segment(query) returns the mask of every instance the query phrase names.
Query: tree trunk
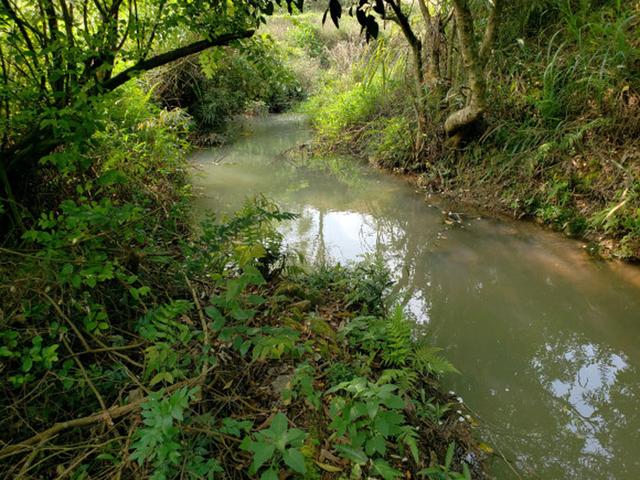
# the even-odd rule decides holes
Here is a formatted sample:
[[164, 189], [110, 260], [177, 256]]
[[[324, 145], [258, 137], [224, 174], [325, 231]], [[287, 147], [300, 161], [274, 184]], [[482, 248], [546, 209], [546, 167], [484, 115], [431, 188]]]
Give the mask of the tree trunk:
[[441, 56], [441, 47], [440, 32], [441, 20], [439, 12], [432, 16], [427, 6], [425, 0], [418, 0], [421, 13], [426, 26], [426, 35], [428, 48], [427, 63], [427, 79], [430, 89], [438, 90], [440, 86], [441, 80], [440, 60]]
[[415, 34], [412, 29], [408, 18], [402, 11], [399, 4], [392, 0], [387, 0], [396, 18], [395, 19], [399, 26], [412, 51], [416, 93], [416, 99], [415, 106], [418, 125], [418, 131], [415, 143], [416, 156], [422, 149], [423, 141], [427, 126], [426, 103], [426, 99], [424, 89], [424, 69], [422, 55], [422, 42]]
[[502, 0], [495, 0], [493, 9], [490, 16], [482, 43], [480, 48], [475, 38], [473, 19], [467, 0], [453, 0], [454, 9], [461, 55], [467, 79], [467, 83], [470, 93], [467, 104], [464, 108], [453, 113], [446, 119], [444, 126], [447, 136], [451, 138], [451, 142], [455, 147], [465, 140], [479, 125], [486, 109], [486, 87], [485, 68], [488, 56], [494, 40], [502, 4]]

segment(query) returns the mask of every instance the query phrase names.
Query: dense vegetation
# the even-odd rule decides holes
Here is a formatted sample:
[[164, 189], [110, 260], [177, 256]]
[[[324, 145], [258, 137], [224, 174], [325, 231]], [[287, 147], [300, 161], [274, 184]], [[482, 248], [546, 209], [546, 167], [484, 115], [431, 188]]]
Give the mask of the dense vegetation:
[[387, 168], [418, 174], [417, 181], [424, 187], [485, 208], [522, 217], [532, 217], [572, 235], [593, 239], [593, 250], [633, 260], [640, 257], [639, 143], [640, 133], [640, 15], [638, 3], [613, 0], [549, 0], [498, 2], [418, 2], [415, 7], [386, 0], [374, 3], [369, 16], [357, 18], [366, 25], [380, 24], [378, 40], [360, 50], [349, 68], [332, 67], [323, 86], [307, 106], [323, 148], [348, 150]]
[[[457, 371], [426, 338], [414, 336], [411, 321], [389, 295], [389, 272], [375, 259], [349, 267], [323, 265], [312, 270], [285, 248], [276, 225], [293, 217], [262, 197], [253, 198], [236, 215], [195, 224], [191, 212], [187, 157], [192, 145], [227, 142], [233, 116], [290, 109], [303, 99], [324, 148], [349, 150], [387, 168], [416, 173], [424, 187], [541, 220], [576, 235], [602, 236], [618, 256], [637, 259], [640, 246], [640, 188], [638, 160], [640, 128], [638, 4], [616, 0], [418, 1], [416, 6], [391, 0], [361, 1], [350, 9], [355, 19], [347, 21], [338, 0], [303, 14], [301, 2], [243, 1], [0, 0], [0, 336], [0, 475], [4, 478], [413, 478], [452, 479], [483, 478], [483, 454], [472, 437], [473, 420], [458, 397], [440, 392], [439, 376]], [[321, 27], [324, 7], [339, 30]]]
[[355, 33], [317, 35], [316, 16], [274, 15], [270, 36], [253, 34], [275, 10], [271, 2], [88, 2], [3, 0], [0, 6], [1, 115], [2, 119], [0, 302], [0, 475], [4, 478], [282, 478], [398, 478], [408, 475], [442, 479], [482, 477], [482, 455], [471, 436], [473, 420], [457, 397], [439, 392], [438, 377], [455, 370], [425, 338], [414, 338], [411, 321], [388, 295], [389, 272], [374, 260], [347, 268], [327, 265], [314, 270], [293, 261], [275, 227], [293, 216], [258, 196], [231, 218], [211, 218], [196, 227], [191, 212], [187, 157], [192, 141], [223, 140], [227, 122], [234, 114], [286, 109], [313, 90], [316, 76]]

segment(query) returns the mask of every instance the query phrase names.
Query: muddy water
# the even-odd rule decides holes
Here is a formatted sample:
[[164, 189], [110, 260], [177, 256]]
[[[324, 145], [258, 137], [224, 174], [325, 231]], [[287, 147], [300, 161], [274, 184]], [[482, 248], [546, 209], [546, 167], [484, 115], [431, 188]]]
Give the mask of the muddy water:
[[445, 379], [445, 387], [460, 394], [481, 420], [481, 437], [511, 462], [513, 469], [496, 459], [492, 468], [496, 478], [586, 479], [640, 479], [640, 269], [621, 264], [597, 262], [587, 256], [580, 244], [525, 223], [509, 223], [462, 215], [460, 223], [444, 217], [441, 208], [432, 207], [405, 182], [347, 159], [321, 158], [293, 161], [281, 153], [310, 136], [301, 119], [291, 116], [275, 116], [246, 123], [243, 137], [229, 147], [201, 152], [194, 157], [197, 172], [194, 177], [200, 210], [231, 211], [240, 206], [248, 194], [263, 193], [300, 217], [283, 228], [288, 243], [306, 252], [308, 261], [346, 262], [376, 251], [384, 257], [397, 279], [396, 291], [438, 346], [447, 346], [447, 355], [463, 374]]

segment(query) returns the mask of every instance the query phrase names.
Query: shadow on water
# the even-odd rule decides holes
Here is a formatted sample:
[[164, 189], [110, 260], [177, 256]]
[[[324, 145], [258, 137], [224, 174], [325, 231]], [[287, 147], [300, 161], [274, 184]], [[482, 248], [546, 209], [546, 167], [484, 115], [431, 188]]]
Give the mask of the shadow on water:
[[[287, 242], [306, 253], [308, 261], [351, 261], [367, 253], [380, 253], [396, 276], [396, 291], [438, 345], [448, 346], [447, 355], [464, 374], [447, 379], [446, 387], [455, 390], [480, 417], [483, 436], [510, 459], [524, 478], [567, 479], [636, 479], [640, 468], [640, 270], [631, 266], [593, 261], [576, 243], [530, 225], [466, 217], [461, 224], [447, 225], [440, 209], [431, 207], [404, 181], [367, 168], [352, 159], [312, 158], [296, 162], [281, 153], [310, 137], [301, 118], [294, 116], [274, 116], [246, 122], [246, 135], [230, 147], [199, 152], [194, 158], [198, 210], [229, 212], [239, 207], [247, 197], [261, 192], [301, 217], [282, 228]], [[497, 478], [513, 478], [513, 474], [501, 463], [494, 464]]]

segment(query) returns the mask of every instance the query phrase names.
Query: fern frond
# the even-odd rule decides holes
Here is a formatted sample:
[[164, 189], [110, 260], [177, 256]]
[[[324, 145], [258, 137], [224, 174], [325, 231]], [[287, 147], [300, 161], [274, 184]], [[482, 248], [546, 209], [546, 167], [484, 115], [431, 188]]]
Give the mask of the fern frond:
[[386, 344], [383, 353], [383, 361], [386, 365], [401, 366], [406, 365], [413, 351], [412, 330], [412, 325], [406, 318], [401, 306], [397, 305], [392, 314], [387, 320], [385, 328], [386, 332]]
[[193, 305], [191, 302], [180, 300], [174, 300], [149, 311], [137, 321], [135, 327], [137, 332], [144, 338], [151, 341], [164, 341], [173, 344], [179, 342], [186, 343], [191, 337], [190, 327], [184, 323], [177, 320], [177, 318], [189, 312]]
[[404, 450], [404, 445], [408, 448], [416, 464], [419, 464], [420, 460], [419, 449], [418, 447], [419, 437], [418, 433], [414, 427], [410, 425], [405, 425], [401, 427], [401, 433], [397, 436], [400, 443], [401, 450]]
[[450, 361], [438, 354], [442, 349], [437, 347], [433, 347], [426, 345], [419, 345], [414, 351], [413, 363], [416, 370], [423, 374], [433, 374], [437, 376], [440, 376], [447, 373], [460, 373]]
[[383, 371], [376, 383], [379, 385], [388, 384], [396, 384], [402, 392], [406, 392], [413, 389], [418, 379], [416, 372], [411, 369], [405, 368], [403, 369], [387, 369]]

